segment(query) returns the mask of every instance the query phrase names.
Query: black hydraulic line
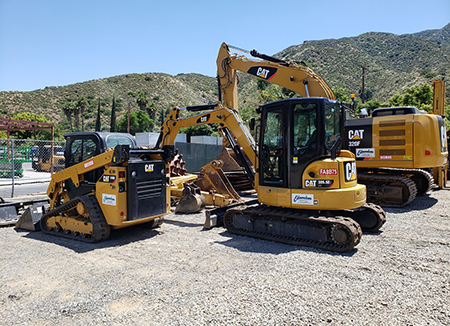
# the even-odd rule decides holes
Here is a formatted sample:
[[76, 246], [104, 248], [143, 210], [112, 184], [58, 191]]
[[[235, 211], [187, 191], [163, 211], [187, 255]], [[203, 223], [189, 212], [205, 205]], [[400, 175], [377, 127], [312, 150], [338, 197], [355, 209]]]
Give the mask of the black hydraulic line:
[[281, 63], [287, 65], [289, 65], [289, 63], [281, 59], [278, 59], [274, 57], [259, 53], [259, 52], [255, 50], [251, 50], [250, 53], [253, 57], [256, 57], [265, 60], [277, 63]]
[[186, 107], [186, 110], [189, 111], [193, 112], [200, 111], [209, 110], [213, 110], [216, 106], [216, 104], [209, 104], [205, 105], [201, 105], [191, 106]]
[[245, 158], [245, 157], [240, 148], [240, 146], [238, 146], [234, 140], [234, 139], [230, 132], [227, 128], [222, 129], [233, 150], [237, 156], [240, 160], [245, 170], [247, 176], [252, 183], [254, 182], [254, 178], [255, 176], [253, 171]]
[[217, 88], [218, 86], [218, 100], [221, 104], [222, 102], [222, 94], [221, 87], [220, 78], [218, 75], [216, 78], [218, 83]]

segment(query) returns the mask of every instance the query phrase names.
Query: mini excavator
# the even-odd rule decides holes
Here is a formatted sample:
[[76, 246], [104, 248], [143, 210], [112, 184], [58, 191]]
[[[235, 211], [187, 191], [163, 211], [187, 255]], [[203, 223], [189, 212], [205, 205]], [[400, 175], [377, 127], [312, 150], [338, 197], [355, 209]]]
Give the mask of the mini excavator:
[[[223, 43], [218, 55], [218, 80], [221, 100], [216, 104], [173, 109], [165, 120], [156, 148], [172, 145], [180, 127], [217, 123], [240, 162], [258, 195], [258, 203], [238, 205], [227, 209], [223, 218], [224, 224], [229, 232], [283, 243], [308, 246], [338, 252], [347, 252], [359, 243], [363, 230], [376, 231], [385, 223], [385, 213], [378, 205], [366, 204], [366, 187], [357, 183], [355, 157], [349, 150], [339, 150], [343, 125], [343, 109], [340, 103], [334, 100], [334, 94], [322, 78], [306, 67], [253, 52], [263, 61], [250, 60], [230, 53], [228, 44]], [[288, 99], [266, 104], [257, 109], [261, 116], [257, 143], [253, 138], [237, 112], [237, 82], [236, 69], [294, 90], [305, 97]], [[181, 112], [185, 109], [192, 112], [207, 111], [194, 116], [182, 117]], [[230, 184], [223, 175], [225, 185]]]

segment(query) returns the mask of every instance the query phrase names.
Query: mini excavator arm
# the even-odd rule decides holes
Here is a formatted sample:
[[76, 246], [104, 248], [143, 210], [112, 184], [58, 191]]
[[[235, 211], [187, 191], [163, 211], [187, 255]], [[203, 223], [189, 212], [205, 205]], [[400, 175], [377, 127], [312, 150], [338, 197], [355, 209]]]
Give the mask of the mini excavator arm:
[[[216, 123], [222, 129], [224, 134], [228, 134], [228, 140], [232, 139], [231, 144], [236, 140], [254, 167], [256, 163], [256, 143], [245, 124], [235, 110], [223, 107], [220, 103], [215, 105], [193, 106], [182, 108], [173, 108], [164, 122], [160, 136], [155, 148], [160, 148], [165, 145], [171, 145], [174, 143], [176, 136], [181, 128], [185, 127]], [[184, 109], [191, 112], [209, 110], [198, 115], [187, 117], [180, 117], [180, 112]]]
[[[238, 110], [237, 79], [236, 71], [240, 71], [294, 91], [303, 97], [323, 97], [334, 100], [335, 96], [332, 90], [322, 78], [309, 68], [294, 62], [286, 61], [258, 53], [256, 50], [248, 51], [222, 43], [217, 60], [217, 72], [221, 101], [224, 106]], [[253, 60], [241, 55], [233, 54], [230, 51], [230, 47], [249, 54], [262, 60]]]
[[[210, 195], [215, 198], [216, 195], [224, 196], [229, 201], [241, 201], [240, 196], [237, 194], [230, 181], [222, 169], [225, 167], [227, 171], [232, 170], [233, 177], [238, 179], [242, 182], [247, 184], [249, 182], [252, 189], [256, 187], [254, 183], [255, 175], [255, 164], [257, 164], [257, 153], [256, 144], [245, 124], [235, 110], [222, 107], [220, 103], [213, 105], [206, 105], [194, 106], [183, 108], [175, 108], [170, 112], [163, 125], [161, 133], [155, 148], [160, 148], [165, 145], [169, 145], [173, 144], [180, 128], [185, 127], [216, 123], [233, 150], [231, 153], [224, 148], [218, 158], [204, 166], [200, 170], [200, 175], [197, 180], [197, 184], [202, 190], [203, 194], [206, 198]], [[187, 117], [179, 117], [182, 109], [193, 112], [198, 111], [206, 111], [198, 115]], [[218, 204], [220, 207], [224, 204]]]

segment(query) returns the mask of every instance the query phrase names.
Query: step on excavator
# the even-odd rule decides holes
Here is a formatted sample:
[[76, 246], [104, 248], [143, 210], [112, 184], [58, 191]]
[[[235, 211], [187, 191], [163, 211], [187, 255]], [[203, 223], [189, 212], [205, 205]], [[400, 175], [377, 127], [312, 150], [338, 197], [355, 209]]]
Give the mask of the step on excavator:
[[439, 188], [445, 188], [447, 177], [448, 153], [444, 115], [445, 84], [443, 80], [434, 80], [433, 85], [433, 110], [430, 114], [420, 111], [414, 107], [401, 107], [379, 108], [372, 111], [371, 117], [359, 117], [355, 115], [349, 115], [345, 122], [344, 147], [355, 154], [358, 174], [358, 182], [367, 186], [367, 200], [385, 207], [403, 207], [411, 202], [418, 196], [423, 195], [430, 191], [435, 182]]
[[[47, 192], [50, 202], [49, 207], [44, 210], [40, 218], [40, 228], [45, 233], [88, 242], [98, 242], [108, 238], [111, 230], [144, 223], [149, 227], [157, 227], [163, 223], [164, 215], [170, 212], [170, 191], [168, 185], [169, 160], [173, 157], [173, 146], [164, 146], [161, 150], [137, 148], [133, 137], [128, 134], [114, 133], [88, 132], [66, 134], [65, 169], [53, 174]], [[26, 224], [31, 221], [20, 221], [31, 217], [24, 213], [17, 224]]]

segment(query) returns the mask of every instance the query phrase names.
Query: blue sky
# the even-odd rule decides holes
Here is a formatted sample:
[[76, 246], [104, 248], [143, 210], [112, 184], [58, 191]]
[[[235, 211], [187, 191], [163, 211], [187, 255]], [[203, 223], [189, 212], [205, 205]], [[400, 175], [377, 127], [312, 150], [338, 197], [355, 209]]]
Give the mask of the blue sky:
[[226, 42], [245, 49], [256, 49], [262, 53], [272, 55], [292, 45], [300, 44], [304, 41], [357, 36], [366, 32], [387, 32], [397, 34], [408, 34], [430, 29], [440, 29], [450, 22], [450, 0], [421, 1], [417, 0], [355, 0], [341, 1], [337, 0], [229, 1], [127, 0], [0, 0], [0, 91], [28, 91], [51, 86], [61, 86], [89, 80], [130, 73], [161, 72], [173, 75], [180, 73], [198, 73], [214, 77], [216, 73], [216, 58], [221, 43]]

